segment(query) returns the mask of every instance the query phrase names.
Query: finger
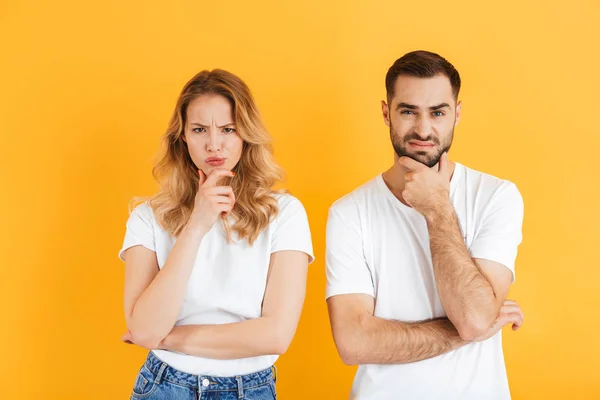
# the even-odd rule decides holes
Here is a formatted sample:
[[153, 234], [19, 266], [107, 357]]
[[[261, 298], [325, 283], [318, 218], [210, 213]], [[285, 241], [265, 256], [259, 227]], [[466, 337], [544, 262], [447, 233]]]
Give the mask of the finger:
[[402, 197], [407, 204], [412, 207], [410, 191], [406, 190], [406, 186], [405, 185], [405, 190], [403, 190], [401, 194], [402, 196]]
[[517, 313], [510, 312], [508, 313], [504, 312], [500, 312], [500, 313], [495, 321], [502, 326], [508, 325], [506, 324], [512, 323], [521, 322], [522, 320], [521, 316]]
[[425, 165], [409, 157], [404, 156], [399, 158], [398, 163], [404, 167], [412, 171], [418, 171], [427, 169], [429, 168]]
[[233, 191], [232, 187], [228, 186], [215, 186], [213, 187], [208, 187], [203, 189], [203, 194], [206, 196], [227, 196], [229, 197], [233, 192]]
[[517, 318], [519, 319], [518, 324], [520, 325], [522, 324], [524, 320], [524, 316], [520, 309], [512, 309], [504, 313], [510, 316], [509, 319], [513, 318]]
[[500, 312], [506, 314], [517, 313], [521, 313], [521, 310], [519, 306], [518, 305], [514, 305], [510, 304], [512, 305], [506, 305], [501, 308]]
[[232, 207], [235, 205], [235, 202], [230, 195], [216, 195], [214, 196], [210, 196], [209, 198], [211, 202], [215, 205], [223, 204], [228, 205]]
[[214, 186], [216, 187], [205, 188], [204, 191], [204, 195], [207, 196], [215, 196], [217, 195], [222, 196], [226, 196], [231, 199], [231, 200], [234, 204], [236, 200], [235, 195], [231, 186]]
[[515, 313], [520, 315], [522, 320], [523, 318], [524, 320], [524, 314], [521, 309], [520, 306], [516, 305], [512, 305], [511, 308], [511, 313]]
[[450, 170], [449, 161], [448, 157], [447, 152], [444, 152], [441, 157], [438, 164], [438, 172], [443, 175], [449, 179], [450, 179]]
[[523, 322], [523, 320], [520, 314], [516, 313], [510, 313], [508, 317], [508, 323], [512, 323], [513, 325], [513, 329], [515, 329], [515, 325], [517, 330], [522, 324]]
[[414, 173], [413, 172], [409, 172], [405, 174], [405, 181], [408, 182], [412, 181], [414, 176]]
[[200, 169], [198, 170], [199, 180], [199, 185], [201, 186], [206, 180], [206, 174]]
[[218, 213], [223, 214], [223, 213], [227, 214], [231, 212], [233, 208], [233, 204], [227, 203], [221, 203], [217, 205], [216, 210]]
[[235, 204], [236, 200], [235, 195], [233, 191], [233, 189], [232, 189], [229, 195], [230, 199], [231, 197], [232, 204]]
[[521, 326], [522, 325], [513, 324], [512, 326], [512, 330], [515, 331], [517, 331]]
[[224, 177], [231, 177], [235, 176], [235, 172], [225, 169], [216, 169], [210, 172], [202, 186], [205, 187], [212, 187], [216, 186], [219, 179], [219, 178]]
[[513, 323], [511, 327], [512, 330], [515, 331], [521, 328], [522, 324], [523, 323]]
[[214, 196], [213, 198], [215, 202], [215, 204], [222, 204], [229, 205], [232, 207], [234, 206], [234, 202], [232, 200], [230, 196], [227, 196], [221, 195], [219, 196]]
[[505, 300], [504, 304], [501, 308], [501, 312], [519, 313], [524, 320], [524, 315], [521, 308], [515, 301], [509, 300]]

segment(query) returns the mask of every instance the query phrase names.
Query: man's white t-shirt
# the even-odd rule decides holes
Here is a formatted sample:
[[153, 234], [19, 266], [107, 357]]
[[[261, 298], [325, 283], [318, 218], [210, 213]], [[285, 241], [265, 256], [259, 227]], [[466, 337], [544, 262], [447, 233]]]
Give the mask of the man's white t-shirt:
[[[436, 289], [426, 221], [420, 213], [400, 202], [393, 194], [380, 175], [339, 200], [330, 208], [327, 229], [327, 297], [343, 294], [361, 293], [373, 296], [376, 300], [374, 313], [376, 317], [407, 322], [426, 320], [446, 316]], [[486, 341], [465, 345], [457, 350], [423, 361], [405, 364], [383, 365], [360, 365], [354, 380], [351, 397], [362, 400], [389, 399], [509, 399], [510, 395], [503, 355], [501, 331]], [[520, 193], [514, 184], [457, 164], [450, 183], [450, 199], [456, 211], [466, 246], [472, 257], [496, 261], [513, 271], [518, 247], [522, 239], [523, 202]]]
[[[260, 317], [266, 285], [271, 253], [288, 250], [300, 251], [309, 255], [311, 263], [314, 259], [310, 232], [306, 212], [300, 201], [288, 194], [276, 194], [280, 211], [251, 247], [246, 240], [239, 240], [236, 233], [232, 232], [233, 243], [228, 243], [225, 231], [220, 220], [213, 227], [203, 238], [188, 285], [184, 301], [175, 326], [197, 324], [221, 324], [239, 322]], [[277, 360], [277, 355], [268, 355], [229, 360], [210, 359], [163, 350], [154, 350], [154, 354], [173, 368], [190, 374], [227, 377], [246, 374], [269, 368]], [[156, 252], [159, 268], [163, 268], [176, 240], [158, 224], [148, 203], [144, 203], [134, 209], [128, 220], [124, 243], [119, 255], [122, 260], [123, 251], [139, 244]]]

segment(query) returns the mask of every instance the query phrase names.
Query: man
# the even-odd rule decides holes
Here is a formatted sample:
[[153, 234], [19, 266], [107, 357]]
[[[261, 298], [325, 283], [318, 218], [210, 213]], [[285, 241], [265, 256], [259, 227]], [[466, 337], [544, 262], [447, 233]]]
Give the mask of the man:
[[521, 239], [523, 201], [515, 185], [450, 161], [447, 156], [461, 112], [459, 73], [448, 61], [436, 54], [424, 51], [407, 53], [393, 64], [386, 76], [387, 102], [382, 101], [382, 113], [395, 151], [394, 164], [386, 171], [336, 202], [330, 209], [327, 227], [327, 299], [335, 344], [344, 363], [359, 366], [352, 389], [352, 399], [510, 399], [502, 348], [501, 328], [510, 323], [515, 331], [523, 323], [523, 316], [518, 304], [505, 298], [514, 278], [514, 264]]

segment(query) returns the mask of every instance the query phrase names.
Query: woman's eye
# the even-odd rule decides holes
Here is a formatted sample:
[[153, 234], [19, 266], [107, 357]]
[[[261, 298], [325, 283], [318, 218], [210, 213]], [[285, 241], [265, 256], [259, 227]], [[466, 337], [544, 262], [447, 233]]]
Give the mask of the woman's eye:
[[234, 133], [235, 131], [235, 129], [233, 128], [227, 127], [226, 129], [225, 127], [223, 131], [226, 133]]
[[205, 132], [205, 128], [201, 127], [197, 127], [199, 128], [195, 128], [194, 127], [193, 132], [198, 133]]

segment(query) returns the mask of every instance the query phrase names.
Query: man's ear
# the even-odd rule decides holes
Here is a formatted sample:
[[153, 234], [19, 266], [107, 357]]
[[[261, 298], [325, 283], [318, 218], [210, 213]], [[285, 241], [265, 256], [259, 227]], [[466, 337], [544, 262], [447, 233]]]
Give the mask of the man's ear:
[[381, 102], [382, 109], [382, 113], [384, 120], [385, 124], [389, 127], [390, 127], [390, 122], [389, 107], [387, 103], [383, 100]]
[[456, 114], [455, 125], [454, 124], [455, 128], [457, 126], [460, 119], [462, 107], [462, 101], [458, 101], [456, 107], [456, 111], [455, 116]]

